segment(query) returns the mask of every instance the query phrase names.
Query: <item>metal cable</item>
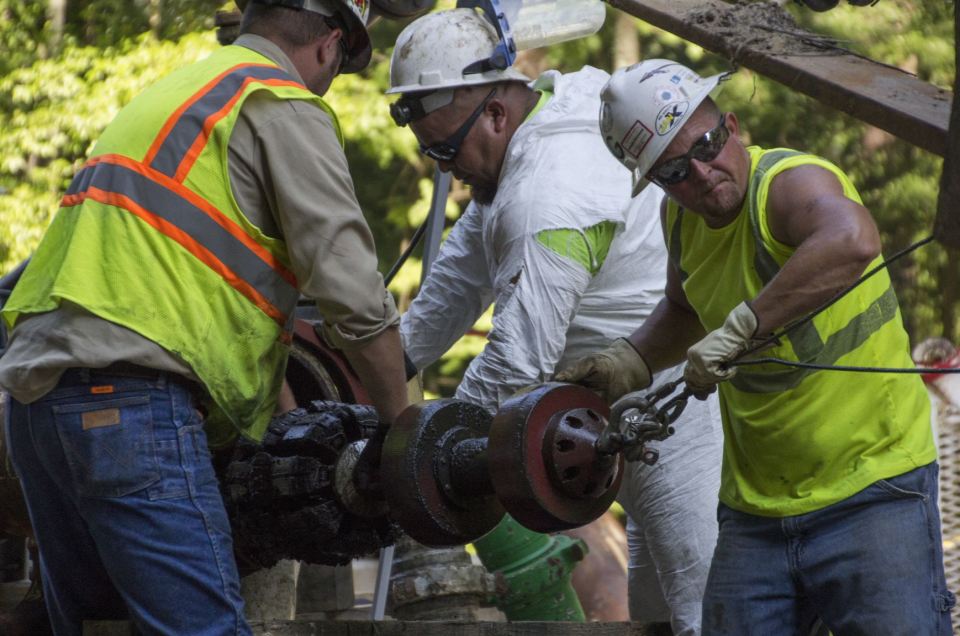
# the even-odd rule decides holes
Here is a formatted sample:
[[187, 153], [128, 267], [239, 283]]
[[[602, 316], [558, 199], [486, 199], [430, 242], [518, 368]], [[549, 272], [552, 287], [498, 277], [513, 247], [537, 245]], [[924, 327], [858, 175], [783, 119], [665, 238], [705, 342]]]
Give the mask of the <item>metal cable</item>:
[[920, 247], [935, 240], [933, 236], [929, 236], [897, 253], [864, 275], [858, 280], [843, 291], [806, 316], [789, 324], [780, 331], [763, 339], [739, 355], [738, 359], [751, 354], [765, 347], [771, 343], [790, 333], [811, 320], [844, 297], [865, 281], [900, 258]]
[[960, 368], [886, 368], [828, 365], [792, 361], [776, 358], [761, 358], [753, 360], [731, 362], [728, 366], [749, 366], [770, 363], [776, 363], [794, 367], [814, 369], [873, 373], [910, 373], [933, 374], [960, 373]]
[[413, 236], [409, 245], [384, 279], [384, 285], [388, 286], [399, 270], [407, 260], [421, 239], [426, 229], [430, 217], [428, 215], [418, 228]]
[[887, 373], [956, 373], [960, 370], [859, 367], [849, 367], [798, 362], [785, 360], [777, 358], [768, 358], [746, 361], [742, 359], [787, 335], [805, 324], [837, 302], [871, 277], [905, 255], [934, 240], [932, 235], [898, 252], [873, 269], [865, 274], [853, 284], [809, 314], [789, 324], [780, 331], [762, 339], [738, 355], [736, 359], [721, 364], [721, 368], [748, 366], [765, 363], [774, 363], [797, 367], [828, 370]]

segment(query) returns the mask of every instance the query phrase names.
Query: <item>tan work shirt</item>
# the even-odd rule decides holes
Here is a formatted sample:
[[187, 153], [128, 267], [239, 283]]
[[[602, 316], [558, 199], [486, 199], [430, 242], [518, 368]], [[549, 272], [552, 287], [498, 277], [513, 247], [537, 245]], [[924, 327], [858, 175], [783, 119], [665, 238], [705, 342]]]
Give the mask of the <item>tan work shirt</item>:
[[[228, 144], [228, 168], [233, 194], [241, 210], [265, 235], [285, 239], [301, 293], [317, 300], [318, 309], [325, 318], [325, 335], [333, 345], [346, 350], [362, 348], [389, 326], [399, 325], [399, 315], [378, 271], [373, 238], [357, 201], [346, 158], [337, 138], [330, 115], [312, 104], [294, 100], [276, 100], [266, 91], [258, 91], [245, 100]], [[0, 384], [22, 403], [34, 402], [52, 389], [65, 369], [73, 367], [100, 368], [120, 360], [196, 378], [187, 363], [131, 330], [99, 318], [75, 304], [64, 301], [58, 310], [27, 317], [18, 322], [0, 364]], [[271, 41], [247, 33], [234, 43], [256, 51], [274, 62], [299, 81], [303, 81], [289, 58]]]

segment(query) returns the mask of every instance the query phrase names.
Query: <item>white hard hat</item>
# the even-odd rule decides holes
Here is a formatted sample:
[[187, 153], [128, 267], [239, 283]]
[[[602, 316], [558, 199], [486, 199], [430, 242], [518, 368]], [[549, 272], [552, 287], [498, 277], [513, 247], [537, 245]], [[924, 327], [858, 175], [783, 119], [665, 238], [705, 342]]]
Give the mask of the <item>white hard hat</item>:
[[392, 55], [390, 71], [390, 88], [386, 94], [428, 93], [432, 94], [412, 104], [414, 111], [404, 123], [414, 120], [450, 102], [455, 88], [512, 80], [531, 82], [530, 78], [511, 67], [464, 74], [464, 69], [492, 56], [499, 42], [499, 36], [493, 25], [475, 9], [462, 8], [435, 12], [422, 17], [407, 26], [399, 35]]
[[601, 92], [600, 128], [608, 149], [622, 164], [633, 172], [632, 196], [637, 196], [649, 182], [644, 177], [701, 102], [708, 97], [715, 97], [722, 89], [721, 81], [731, 73], [723, 73], [707, 78], [703, 78], [685, 66], [666, 59], [653, 59], [616, 70]]
[[[370, 5], [369, 0], [252, 0], [263, 4], [284, 6], [293, 9], [310, 11], [328, 17], [336, 16], [345, 21], [346, 33], [344, 33], [344, 42], [348, 59], [340, 72], [345, 74], [360, 72], [370, 63], [372, 47], [366, 26]], [[238, 6], [243, 12], [251, 0], [235, 0]]]

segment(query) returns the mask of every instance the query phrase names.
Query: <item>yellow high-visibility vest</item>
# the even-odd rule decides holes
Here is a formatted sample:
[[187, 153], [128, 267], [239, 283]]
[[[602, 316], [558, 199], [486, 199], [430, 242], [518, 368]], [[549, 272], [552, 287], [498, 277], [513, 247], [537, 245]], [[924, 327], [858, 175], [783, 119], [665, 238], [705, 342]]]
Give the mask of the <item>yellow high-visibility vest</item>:
[[[918, 375], [834, 372], [768, 364], [740, 368], [733, 380], [719, 384], [725, 437], [720, 499], [732, 508], [753, 514], [778, 517], [807, 513], [841, 501], [880, 479], [898, 475], [937, 459], [931, 431], [929, 398]], [[776, 175], [797, 165], [817, 165], [834, 173], [843, 185], [846, 196], [860, 203], [859, 195], [844, 173], [825, 159], [784, 149], [767, 150], [751, 147], [751, 179], [743, 209], [735, 222], [722, 228], [709, 228], [699, 216], [668, 203], [667, 234], [671, 261], [679, 273], [686, 295], [708, 332], [720, 327], [736, 304], [755, 298], [796, 250], [777, 241], [769, 230], [766, 212], [768, 187]], [[908, 338], [887, 270], [881, 271], [798, 330], [783, 338], [781, 345], [763, 352], [763, 356], [820, 364], [873, 367], [912, 367]], [[869, 269], [883, 261], [879, 257]]]
[[227, 46], [195, 64], [176, 71], [150, 87], [125, 106], [104, 132], [91, 156], [73, 180], [49, 229], [1, 314], [11, 329], [19, 316], [54, 310], [65, 298], [98, 316], [137, 332], [188, 363], [210, 393], [219, 413], [213, 414], [207, 427], [212, 446], [240, 432], [257, 441], [264, 435], [285, 371], [299, 291], [284, 241], [264, 235], [240, 210], [231, 191], [227, 162], [228, 141], [243, 102], [256, 91], [269, 91], [279, 99], [310, 100], [330, 114], [342, 144], [339, 125], [332, 109], [272, 61], [245, 47]]

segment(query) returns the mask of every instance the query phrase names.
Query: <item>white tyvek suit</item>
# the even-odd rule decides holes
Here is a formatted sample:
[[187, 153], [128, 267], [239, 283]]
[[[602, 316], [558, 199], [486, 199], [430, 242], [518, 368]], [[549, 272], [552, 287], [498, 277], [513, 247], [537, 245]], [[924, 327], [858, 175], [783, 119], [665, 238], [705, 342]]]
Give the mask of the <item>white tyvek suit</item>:
[[[456, 342], [494, 301], [493, 327], [484, 350], [469, 366], [455, 396], [493, 411], [519, 388], [551, 380], [554, 372], [636, 330], [663, 296], [667, 258], [659, 222], [660, 189], [650, 185], [636, 200], [630, 200], [630, 174], [607, 151], [598, 128], [599, 91], [610, 76], [589, 66], [574, 74], [544, 73], [532, 87], [553, 91], [554, 97], [518, 129], [508, 147], [495, 200], [491, 205], [471, 204], [451, 231], [430, 274], [400, 324], [406, 350], [419, 370], [434, 362]], [[692, 400], [675, 426], [678, 434], [659, 445], [660, 461], [653, 467], [629, 463], [619, 499], [632, 520], [628, 527], [630, 554], [630, 607], [633, 620], [672, 623], [676, 635], [699, 635], [701, 598], [717, 535], [716, 512], [722, 441], [719, 410], [715, 397], [706, 403]], [[609, 220], [620, 226], [601, 268], [593, 277], [582, 265], [547, 248], [535, 238], [545, 230], [589, 228]], [[677, 367], [655, 377], [654, 387], [681, 374]]]

